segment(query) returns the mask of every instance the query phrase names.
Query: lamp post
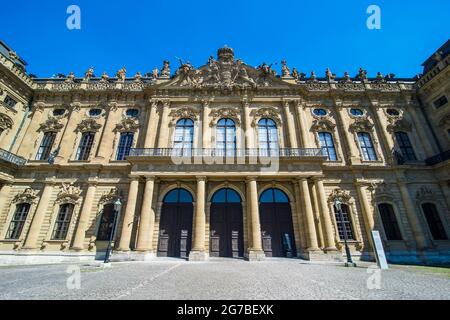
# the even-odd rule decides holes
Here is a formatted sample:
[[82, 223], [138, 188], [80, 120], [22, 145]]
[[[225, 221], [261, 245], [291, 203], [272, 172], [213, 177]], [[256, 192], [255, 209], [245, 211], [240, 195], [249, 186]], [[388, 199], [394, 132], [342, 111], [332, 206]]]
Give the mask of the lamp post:
[[348, 244], [348, 240], [347, 229], [345, 225], [344, 218], [342, 210], [342, 202], [341, 198], [336, 198], [334, 202], [334, 205], [339, 214], [342, 225], [344, 238], [344, 242], [347, 259], [347, 261], [345, 265], [347, 267], [356, 267], [356, 264], [353, 262], [350, 250]]
[[106, 264], [110, 262], [110, 255], [112, 250], [111, 245], [112, 247], [112, 242], [115, 236], [117, 223], [118, 222], [118, 218], [121, 211], [122, 204], [119, 198], [114, 203], [114, 218], [112, 227], [111, 231], [108, 245], [105, 256], [104, 263]]

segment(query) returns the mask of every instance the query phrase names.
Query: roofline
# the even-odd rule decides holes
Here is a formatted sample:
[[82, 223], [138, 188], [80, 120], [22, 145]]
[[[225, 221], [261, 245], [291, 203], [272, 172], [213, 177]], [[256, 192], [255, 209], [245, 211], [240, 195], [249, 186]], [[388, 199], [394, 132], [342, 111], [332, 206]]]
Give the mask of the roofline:
[[[2, 40], [0, 38], [0, 44], [2, 45], [8, 49], [8, 51], [14, 51], [13, 49]], [[28, 64], [24, 59], [19, 56], [18, 55], [18, 59], [24, 66], [28, 66]]]

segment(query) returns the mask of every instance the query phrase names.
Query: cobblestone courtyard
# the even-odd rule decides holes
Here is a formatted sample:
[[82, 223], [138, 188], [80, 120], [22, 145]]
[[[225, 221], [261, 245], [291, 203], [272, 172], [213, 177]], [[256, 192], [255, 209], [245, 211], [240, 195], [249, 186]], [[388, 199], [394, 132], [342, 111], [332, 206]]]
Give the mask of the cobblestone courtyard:
[[383, 271], [380, 278], [378, 273], [367, 264], [362, 264], [357, 268], [346, 268], [342, 265], [314, 264], [296, 260], [281, 259], [255, 263], [236, 260], [214, 260], [207, 262], [195, 263], [178, 260], [163, 260], [152, 262], [116, 263], [110, 268], [104, 268], [93, 265], [80, 265], [80, 289], [68, 289], [67, 283], [76, 285], [77, 266], [62, 265], [15, 267], [0, 267], [0, 299], [224, 299], [413, 299], [450, 299], [450, 269], [406, 266], [391, 266], [391, 270]]

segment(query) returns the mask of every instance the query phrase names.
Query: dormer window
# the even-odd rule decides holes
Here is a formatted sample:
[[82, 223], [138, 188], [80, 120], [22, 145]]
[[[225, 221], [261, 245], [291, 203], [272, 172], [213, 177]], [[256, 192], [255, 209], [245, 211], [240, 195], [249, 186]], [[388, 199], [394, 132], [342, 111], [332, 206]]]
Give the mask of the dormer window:
[[17, 103], [17, 101], [12, 98], [11, 97], [7, 95], [4, 100], [5, 105], [10, 108], [15, 108], [15, 107]]
[[53, 111], [53, 116], [58, 117], [63, 116], [65, 112], [65, 109], [56, 109], [54, 110]]
[[364, 112], [360, 109], [356, 108], [352, 108], [351, 110], [350, 108], [350, 114], [353, 116], [358, 117], [363, 116]]
[[92, 117], [99, 117], [101, 115], [102, 111], [101, 109], [96, 108], [94, 109], [90, 109], [89, 112], [89, 116]]
[[327, 111], [326, 110], [321, 108], [318, 108], [313, 110], [313, 114], [317, 116], [325, 116], [327, 115]]
[[130, 118], [136, 118], [139, 114], [139, 110], [137, 109], [127, 109], [126, 112], [126, 116]]
[[388, 115], [393, 116], [399, 116], [400, 114], [400, 112], [396, 109], [387, 109], [386, 112]]

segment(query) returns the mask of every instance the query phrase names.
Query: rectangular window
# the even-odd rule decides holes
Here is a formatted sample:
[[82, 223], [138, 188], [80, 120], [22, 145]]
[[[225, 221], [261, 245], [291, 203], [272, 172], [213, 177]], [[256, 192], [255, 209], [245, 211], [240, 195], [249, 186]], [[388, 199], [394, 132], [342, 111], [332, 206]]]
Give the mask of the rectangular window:
[[112, 204], [108, 204], [104, 206], [102, 215], [97, 235], [97, 240], [100, 241], [109, 241], [111, 236], [112, 228], [113, 230], [114, 216], [115, 214], [114, 209], [114, 205]]
[[85, 161], [89, 159], [89, 157], [93, 144], [95, 133], [91, 132], [86, 132], [88, 133], [83, 133], [77, 153], [76, 158], [76, 160], [83, 161]]
[[10, 224], [8, 231], [6, 235], [6, 239], [12, 239], [10, 240], [19, 239], [23, 229], [28, 213], [30, 209], [30, 204], [26, 203], [23, 203], [18, 205], [17, 204], [15, 212]]
[[36, 156], [36, 160], [40, 161], [44, 161], [48, 160], [49, 157], [55, 140], [56, 134], [57, 133], [52, 132], [49, 132], [45, 133], [41, 143], [40, 147]]
[[331, 133], [325, 132], [319, 132], [319, 136], [320, 146], [322, 148], [324, 155], [326, 155], [327, 156], [329, 161], [337, 161], [337, 156], [334, 144], [333, 138]]
[[363, 157], [364, 160], [369, 161], [376, 161], [377, 159], [376, 153], [374, 148], [370, 134], [365, 132], [361, 132], [357, 134], [358, 136], [358, 141], [359, 141]]
[[444, 95], [442, 96], [433, 102], [434, 105], [436, 109], [437, 109], [447, 104], [448, 102], [448, 100], [446, 96]]
[[417, 160], [412, 146], [409, 139], [408, 134], [405, 132], [396, 132], [395, 134], [398, 145], [401, 151], [402, 157], [403, 155], [404, 160], [414, 161]]
[[398, 225], [394, 210], [391, 204], [383, 203], [378, 206], [382, 222], [387, 239], [388, 240], [402, 240], [402, 236]]
[[117, 152], [117, 156], [116, 160], [125, 160], [126, 157], [129, 156], [132, 145], [133, 145], [134, 133], [130, 132], [125, 132], [127, 133], [121, 133], [120, 138], [119, 144]]
[[60, 206], [59, 212], [56, 220], [54, 229], [52, 237], [52, 240], [65, 240], [66, 238], [71, 219], [74, 207], [72, 204], [64, 204]]
[[421, 205], [428, 224], [431, 233], [434, 240], [448, 240], [446, 233], [438, 212], [436, 206], [432, 203], [425, 203]]
[[355, 240], [351, 221], [350, 219], [349, 208], [347, 205], [343, 204], [341, 205], [342, 215], [342, 219], [340, 213], [335, 207], [335, 216], [338, 230], [339, 236], [341, 240], [344, 240], [345, 238], [344, 232], [346, 232], [347, 238], [349, 240]]
[[17, 101], [12, 98], [11, 97], [7, 95], [4, 100], [5, 105], [10, 108], [15, 108], [15, 107], [17, 103]]

